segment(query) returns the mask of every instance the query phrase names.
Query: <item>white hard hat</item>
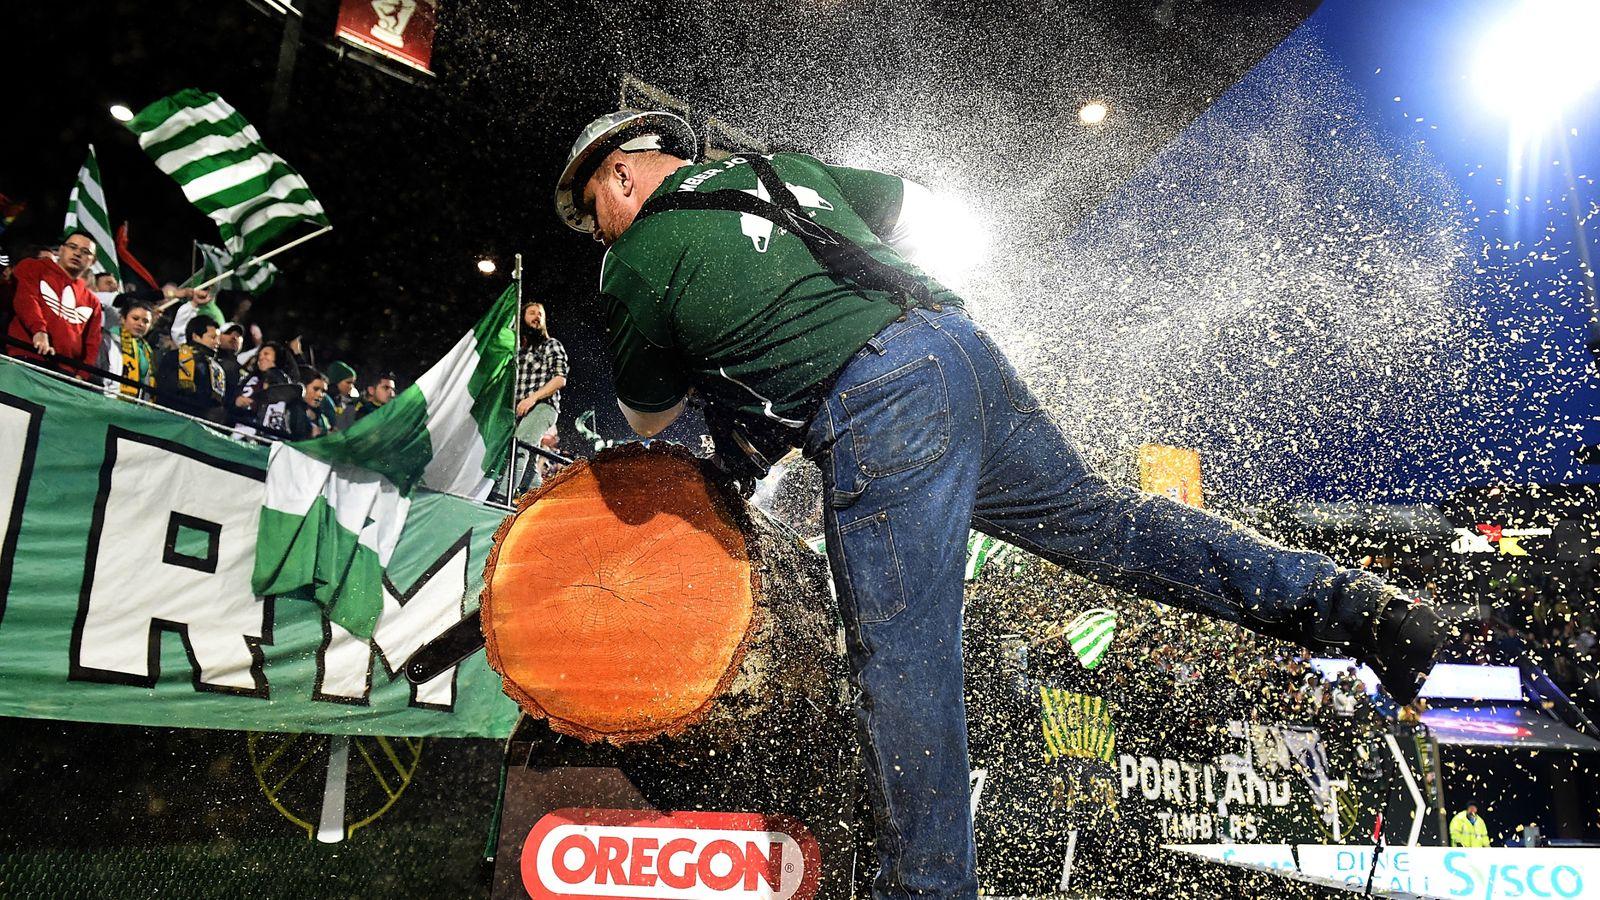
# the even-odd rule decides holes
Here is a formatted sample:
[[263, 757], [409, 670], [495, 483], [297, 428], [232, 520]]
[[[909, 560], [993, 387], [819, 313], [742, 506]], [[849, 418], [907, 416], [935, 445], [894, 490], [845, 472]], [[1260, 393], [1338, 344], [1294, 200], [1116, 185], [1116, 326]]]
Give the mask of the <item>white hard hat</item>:
[[585, 233], [592, 233], [595, 227], [593, 216], [581, 210], [579, 200], [586, 182], [609, 153], [618, 148], [630, 151], [657, 150], [692, 161], [697, 157], [698, 140], [689, 124], [679, 116], [665, 112], [624, 110], [599, 117], [586, 127], [572, 147], [557, 185], [555, 197], [557, 212], [569, 227]]

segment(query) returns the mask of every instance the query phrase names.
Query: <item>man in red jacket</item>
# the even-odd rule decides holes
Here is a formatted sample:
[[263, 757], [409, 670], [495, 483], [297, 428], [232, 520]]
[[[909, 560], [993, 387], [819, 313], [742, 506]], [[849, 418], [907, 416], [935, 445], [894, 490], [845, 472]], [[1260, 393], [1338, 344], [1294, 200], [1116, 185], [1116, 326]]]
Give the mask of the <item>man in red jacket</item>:
[[54, 356], [69, 368], [72, 363], [95, 364], [102, 336], [100, 303], [82, 278], [96, 258], [95, 242], [83, 231], [74, 231], [61, 242], [56, 260], [31, 259], [18, 262], [14, 271], [16, 286], [13, 302], [14, 316], [7, 331], [11, 338], [33, 345], [35, 354], [10, 345], [5, 348], [8, 354], [42, 361], [46, 357]]

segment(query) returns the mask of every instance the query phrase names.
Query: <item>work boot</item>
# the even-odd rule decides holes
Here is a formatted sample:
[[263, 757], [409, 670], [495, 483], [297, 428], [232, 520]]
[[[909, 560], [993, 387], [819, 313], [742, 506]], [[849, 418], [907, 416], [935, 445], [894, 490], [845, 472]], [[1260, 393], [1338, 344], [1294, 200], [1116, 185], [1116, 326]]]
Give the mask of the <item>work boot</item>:
[[1434, 664], [1441, 647], [1451, 636], [1452, 628], [1441, 619], [1430, 605], [1414, 602], [1392, 586], [1381, 585], [1382, 597], [1378, 599], [1369, 627], [1351, 646], [1361, 660], [1371, 667], [1396, 703], [1403, 707], [1415, 700]]

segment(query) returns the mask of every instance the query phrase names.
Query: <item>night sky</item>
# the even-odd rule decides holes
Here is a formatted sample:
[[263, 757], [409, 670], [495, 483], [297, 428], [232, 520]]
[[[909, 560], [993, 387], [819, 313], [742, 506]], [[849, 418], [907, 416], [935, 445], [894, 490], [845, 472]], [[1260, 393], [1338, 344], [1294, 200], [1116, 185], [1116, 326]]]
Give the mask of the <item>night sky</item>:
[[[567, 343], [575, 364], [561, 426], [582, 409], [599, 408], [603, 433], [623, 436], [611, 397], [595, 296], [600, 249], [561, 225], [552, 212], [552, 183], [578, 130], [593, 117], [616, 108], [622, 75], [632, 73], [782, 149], [813, 149], [868, 140], [880, 119], [922, 127], [924, 146], [888, 151], [885, 168], [933, 181], [951, 160], [987, 168], [996, 182], [983, 190], [1000, 207], [1018, 197], [1047, 208], [1065, 232], [1309, 15], [1312, 4], [1175, 4], [1041, 4], [1021, 15], [1009, 4], [858, 2], [524, 4], [493, 0], [445, 3], [440, 12], [432, 78], [398, 79], [333, 41], [335, 0], [303, 0], [305, 15], [287, 113], [275, 122], [269, 114], [283, 31], [283, 16], [245, 0], [156, 4], [121, 0], [91, 4], [12, 4], [5, 29], [46, 50], [11, 55], [5, 137], [0, 143], [0, 191], [30, 206], [2, 240], [8, 245], [56, 236], [69, 189], [89, 142], [97, 147], [113, 222], [130, 222], [133, 252], [163, 280], [187, 276], [192, 239], [216, 243], [215, 225], [191, 207], [106, 110], [118, 101], [135, 109], [185, 86], [221, 94], [259, 128], [268, 146], [301, 171], [328, 211], [335, 231], [279, 258], [283, 273], [250, 314], [272, 339], [304, 333], [324, 365], [335, 358], [395, 370], [406, 384], [452, 344], [507, 282], [513, 252], [525, 254], [527, 295], [547, 301], [555, 334]], [[886, 104], [948, 91], [951, 119], [1005, 118], [983, 126], [1009, 140], [1063, 141], [1063, 153], [1049, 169], [1008, 161], [1006, 150], [939, 121], [909, 122]], [[1094, 134], [1075, 126], [1076, 110], [1090, 98], [1109, 101], [1114, 118]], [[486, 279], [474, 265], [482, 255], [497, 259], [500, 272]], [[983, 109], [962, 108], [962, 98], [982, 98]]]

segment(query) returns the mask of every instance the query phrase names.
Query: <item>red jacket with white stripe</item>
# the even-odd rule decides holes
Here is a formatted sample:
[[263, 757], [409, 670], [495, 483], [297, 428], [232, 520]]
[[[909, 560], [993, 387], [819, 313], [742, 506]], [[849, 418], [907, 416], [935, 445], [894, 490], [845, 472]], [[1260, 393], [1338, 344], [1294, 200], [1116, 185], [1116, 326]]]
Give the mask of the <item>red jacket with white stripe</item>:
[[[35, 334], [46, 332], [58, 360], [92, 364], [97, 362], [102, 335], [100, 302], [83, 279], [73, 279], [52, 259], [29, 259], [18, 263], [14, 270], [16, 290], [13, 300], [14, 316], [7, 332], [17, 340], [31, 344]], [[11, 355], [35, 356], [8, 345], [7, 350]]]

